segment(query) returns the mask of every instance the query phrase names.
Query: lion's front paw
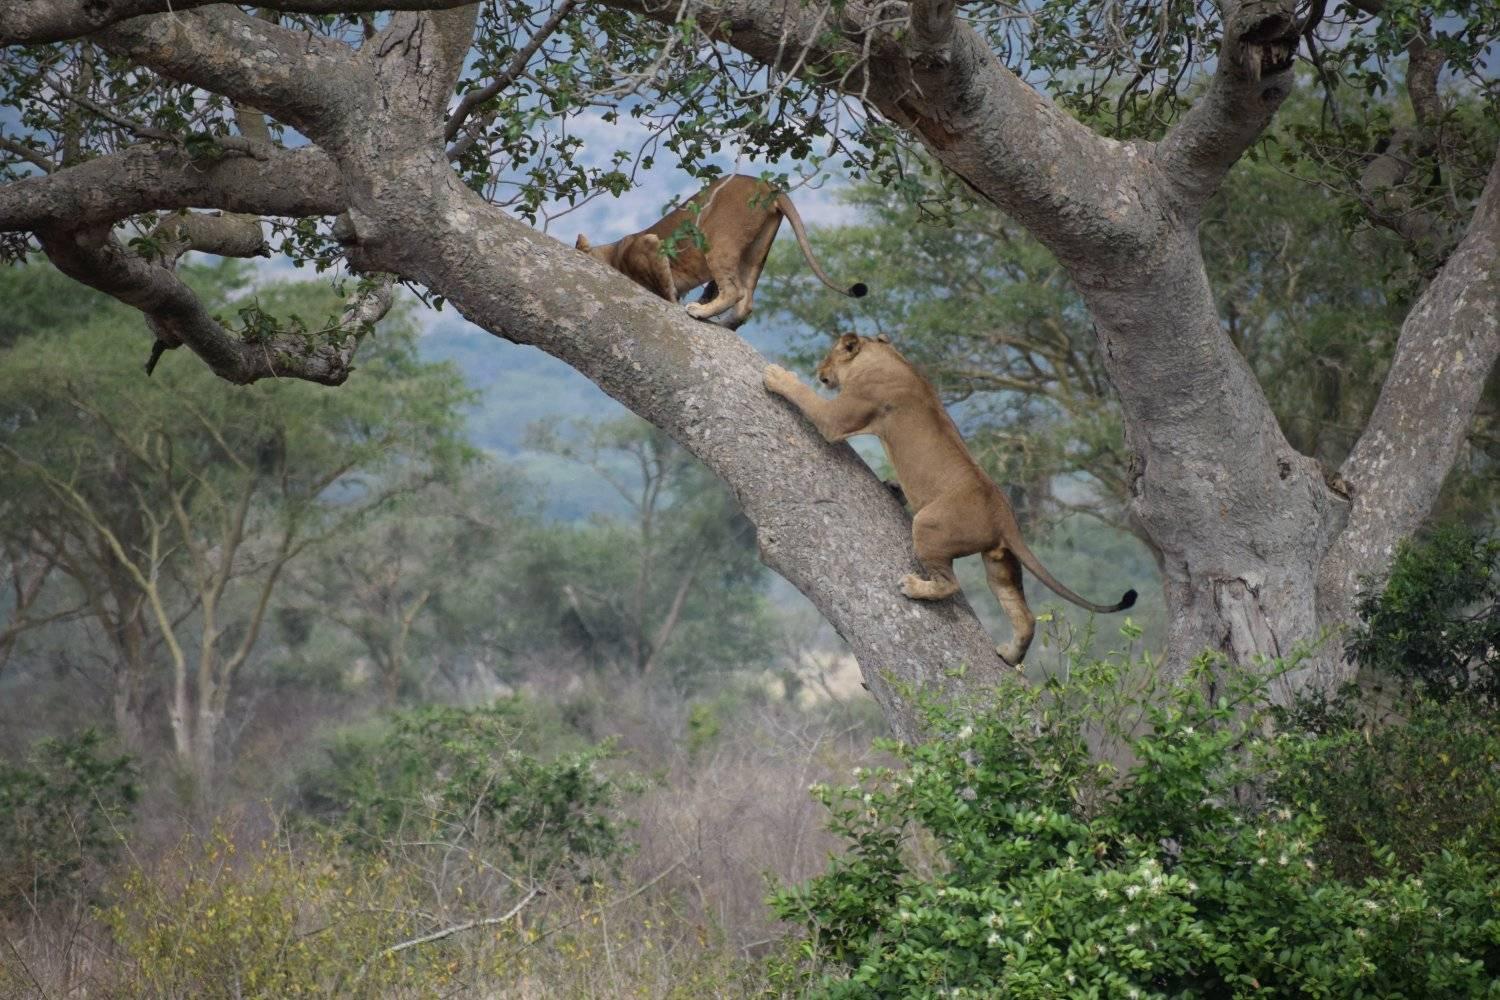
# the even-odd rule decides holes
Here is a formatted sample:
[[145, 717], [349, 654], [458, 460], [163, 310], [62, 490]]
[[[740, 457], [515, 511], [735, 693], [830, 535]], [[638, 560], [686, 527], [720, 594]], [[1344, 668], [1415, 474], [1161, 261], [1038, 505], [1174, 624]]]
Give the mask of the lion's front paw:
[[768, 365], [763, 374], [763, 383], [765, 388], [770, 391], [781, 395], [785, 395], [799, 384], [797, 376], [779, 365]]
[[900, 589], [903, 595], [911, 599], [922, 599], [929, 583], [915, 574], [907, 574], [900, 580]]

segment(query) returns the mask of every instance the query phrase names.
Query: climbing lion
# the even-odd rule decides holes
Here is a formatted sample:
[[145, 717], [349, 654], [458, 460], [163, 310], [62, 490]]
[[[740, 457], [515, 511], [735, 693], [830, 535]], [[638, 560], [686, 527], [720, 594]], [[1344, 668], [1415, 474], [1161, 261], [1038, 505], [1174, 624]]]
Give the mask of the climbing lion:
[[[647, 229], [606, 245], [594, 246], [580, 233], [575, 248], [618, 270], [643, 287], [674, 303], [691, 290], [708, 283], [704, 299], [687, 307], [689, 315], [706, 321], [734, 308], [727, 326], [735, 328], [747, 320], [753, 307], [754, 292], [783, 216], [788, 219], [805, 258], [817, 277], [830, 288], [853, 297], [865, 296], [867, 289], [861, 282], [846, 288], [834, 284], [814, 258], [801, 218], [788, 196], [756, 179], [739, 174], [715, 181], [689, 201]], [[663, 252], [663, 244], [674, 240], [675, 253], [670, 257]], [[703, 250], [691, 235], [694, 225], [703, 238]]]
[[1021, 571], [1023, 565], [1055, 593], [1078, 606], [1103, 614], [1133, 607], [1137, 592], [1128, 590], [1116, 605], [1090, 603], [1062, 585], [1045, 568], [1021, 538], [1017, 521], [1005, 494], [974, 460], [930, 383], [883, 338], [870, 339], [850, 333], [841, 336], [816, 370], [820, 382], [839, 391], [833, 400], [821, 398], [787, 370], [773, 364], [764, 371], [765, 388], [793, 402], [829, 441], [841, 441], [861, 433], [878, 435], [914, 514], [913, 537], [916, 554], [930, 578], [909, 574], [900, 581], [902, 593], [915, 600], [942, 600], [960, 589], [952, 568], [953, 559], [980, 552], [990, 588], [1010, 620], [1014, 634], [1010, 643], [995, 650], [1009, 664], [1019, 666], [1034, 636], [1035, 619], [1024, 598]]

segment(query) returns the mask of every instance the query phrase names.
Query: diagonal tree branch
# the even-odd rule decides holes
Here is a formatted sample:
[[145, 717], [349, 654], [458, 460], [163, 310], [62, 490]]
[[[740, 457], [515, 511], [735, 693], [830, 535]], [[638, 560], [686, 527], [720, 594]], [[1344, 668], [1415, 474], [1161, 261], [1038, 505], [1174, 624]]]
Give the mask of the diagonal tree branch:
[[[1102, 272], [1115, 267], [1135, 268], [1154, 251], [1161, 217], [1153, 178], [1135, 147], [1105, 140], [1011, 73], [976, 30], [952, 15], [951, 3], [917, 4], [921, 31], [907, 31], [909, 15], [891, 24], [892, 4], [773, 3], [762, 0], [717, 0], [685, 7], [704, 32], [776, 69], [809, 76], [864, 102], [917, 136], [944, 166], [968, 183], [981, 198], [1003, 209], [1045, 243], [1069, 268]], [[676, 24], [681, 7], [656, 0], [601, 0], [609, 6], [631, 11], [665, 24]]]
[[1194, 212], [1219, 188], [1225, 174], [1264, 130], [1293, 86], [1293, 61], [1301, 37], [1316, 26], [1315, 22], [1297, 23], [1294, 0], [1233, 0], [1226, 4], [1223, 39], [1215, 74], [1208, 88], [1160, 143], [1157, 152], [1163, 176]]
[[1319, 582], [1320, 617], [1326, 621], [1348, 620], [1361, 577], [1383, 571], [1397, 542], [1415, 531], [1429, 512], [1470, 427], [1485, 384], [1500, 354], [1500, 221], [1500, 160], [1497, 156], [1465, 236], [1407, 316], [1397, 343], [1396, 353], [1370, 421], [1340, 471], [1353, 496], [1348, 520], [1324, 563]]
[[152, 68], [168, 78], [207, 89], [276, 117], [319, 143], [338, 135], [341, 124], [358, 118], [371, 83], [353, 49], [339, 41], [284, 28], [222, 4], [178, 13], [133, 18], [91, 36], [107, 51]]

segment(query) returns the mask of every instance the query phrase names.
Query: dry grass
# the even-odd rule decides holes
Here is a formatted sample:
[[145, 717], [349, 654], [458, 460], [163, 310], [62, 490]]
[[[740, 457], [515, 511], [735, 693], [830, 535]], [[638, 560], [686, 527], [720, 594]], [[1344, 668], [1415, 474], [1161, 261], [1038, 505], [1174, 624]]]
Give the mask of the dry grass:
[[[324, 951], [301, 965], [308, 995], [569, 998], [771, 997], [796, 993], [773, 972], [789, 952], [789, 928], [777, 925], [764, 902], [769, 884], [801, 880], [821, 870], [839, 846], [823, 828], [822, 809], [806, 791], [813, 782], [845, 782], [854, 767], [870, 763], [869, 741], [881, 726], [867, 704], [829, 702], [803, 708], [753, 692], [688, 701], [638, 685], [591, 681], [574, 686], [560, 713], [592, 740], [615, 739], [621, 767], [644, 779], [642, 791], [627, 804], [635, 847], [616, 880], [537, 896], [504, 923], [478, 927], [400, 953], [412, 967], [406, 978], [388, 976], [380, 993], [365, 993], [348, 986], [367, 954], [430, 930], [506, 912], [502, 899], [426, 898], [417, 868], [402, 873], [399, 861], [380, 877], [322, 854], [318, 845], [266, 835], [268, 810], [244, 799], [227, 804], [220, 821], [238, 847], [236, 859], [215, 872], [216, 884], [193, 886], [182, 874], [213, 837], [189, 836], [175, 849], [160, 842], [169, 823], [147, 822], [127, 858], [68, 901], [16, 915], [0, 926], [0, 998], [250, 996], [243, 984], [217, 983], [174, 948], [149, 948], [131, 928], [161, 920], [177, 934], [207, 933], [211, 908], [215, 941], [236, 937], [235, 916], [224, 923], [223, 900], [234, 900], [247, 921], [278, 923], [288, 942], [315, 941]], [[274, 964], [279, 952], [262, 941], [254, 947], [254, 961]], [[353, 941], [336, 940], [330, 921], [359, 930]], [[380, 918], [379, 910], [407, 911]]]

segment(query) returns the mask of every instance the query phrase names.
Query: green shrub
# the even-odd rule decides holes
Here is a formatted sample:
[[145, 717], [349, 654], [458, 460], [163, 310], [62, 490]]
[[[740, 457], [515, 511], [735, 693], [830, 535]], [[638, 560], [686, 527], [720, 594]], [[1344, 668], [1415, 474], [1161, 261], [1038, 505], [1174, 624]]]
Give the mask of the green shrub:
[[38, 742], [19, 766], [0, 763], [0, 911], [11, 908], [23, 898], [35, 899], [80, 878], [90, 862], [105, 859], [119, 843], [119, 827], [125, 824], [138, 795], [132, 758], [108, 754], [103, 736], [91, 729], [67, 739], [51, 739]]
[[115, 980], [105, 995], [159, 998], [256, 998], [260, 1000], [288, 997], [429, 997], [451, 993], [454, 965], [443, 947], [411, 948], [389, 955], [384, 950], [425, 930], [422, 910], [407, 893], [410, 879], [379, 860], [340, 853], [336, 844], [301, 843], [295, 850], [280, 842], [266, 843], [242, 858], [234, 840], [220, 832], [200, 843], [185, 840], [154, 873], [134, 865], [115, 891], [116, 902], [99, 913], [115, 944], [104, 980]]
[[1313, 804], [1326, 819], [1318, 853], [1336, 874], [1347, 879], [1379, 874], [1394, 865], [1407, 872], [1417, 873], [1428, 858], [1448, 849], [1500, 864], [1500, 728], [1494, 715], [1462, 699], [1439, 704], [1419, 695], [1394, 704], [1395, 712], [1376, 713], [1360, 704], [1356, 688], [1329, 702], [1301, 704], [1282, 724], [1307, 736], [1299, 741], [1288, 738], [1272, 791], [1277, 797]]
[[520, 703], [507, 701], [481, 708], [432, 707], [395, 714], [372, 731], [346, 733], [328, 744], [326, 765], [304, 780], [302, 805], [359, 849], [387, 853], [416, 845], [442, 845], [442, 849], [465, 852], [528, 882], [565, 878], [583, 880], [619, 859], [628, 846], [618, 806], [622, 786], [596, 766], [610, 754], [603, 745], [543, 760], [520, 749], [524, 741]]
[[1500, 866], [1456, 851], [1430, 858], [1418, 877], [1390, 871], [1360, 882], [1342, 881], [1317, 862], [1324, 824], [1308, 802], [1245, 796], [1253, 778], [1292, 760], [1311, 736], [1262, 737], [1266, 686], [1259, 680], [1232, 681], [1233, 690], [1212, 700], [1205, 696], [1213, 664], [1204, 659], [1175, 690], [1117, 696], [1148, 668], [1114, 659], [1082, 665], [1070, 680], [1033, 688], [1009, 681], [982, 715], [928, 708], [934, 738], [920, 746], [885, 744], [903, 766], [871, 771], [849, 788], [815, 788], [850, 847], [824, 875], [772, 898], [779, 914], [808, 928], [807, 949], [819, 968], [809, 992], [832, 997], [1291, 997], [1500, 997]]
[[1500, 541], [1455, 526], [1438, 529], [1425, 540], [1402, 543], [1384, 587], [1362, 591], [1357, 604], [1358, 622], [1346, 642], [1346, 654], [1365, 669], [1415, 683], [1426, 695], [1439, 701], [1460, 697], [1494, 709], [1500, 708]]

